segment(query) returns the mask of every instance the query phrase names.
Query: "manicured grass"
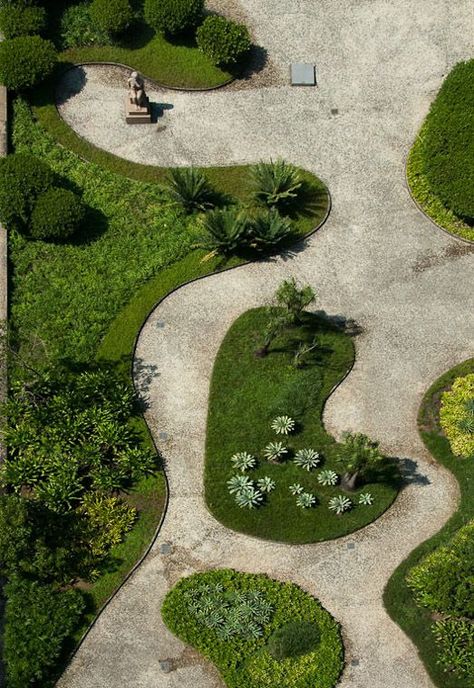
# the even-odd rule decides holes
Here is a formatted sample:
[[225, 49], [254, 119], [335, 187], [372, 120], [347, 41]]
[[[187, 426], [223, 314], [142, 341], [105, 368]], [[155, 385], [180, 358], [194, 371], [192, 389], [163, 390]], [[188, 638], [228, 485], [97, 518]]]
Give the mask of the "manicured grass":
[[420, 131], [410, 152], [407, 165], [407, 178], [412, 195], [423, 211], [436, 223], [448, 231], [465, 239], [474, 241], [474, 228], [463, 221], [444, 205], [431, 189], [423, 168], [424, 139], [426, 128], [426, 123]]
[[467, 459], [460, 459], [452, 454], [448, 441], [442, 432], [439, 423], [439, 406], [442, 392], [451, 386], [455, 378], [474, 372], [474, 359], [470, 359], [442, 375], [428, 390], [421, 405], [418, 419], [420, 432], [424, 443], [436, 460], [450, 470], [459, 482], [461, 497], [459, 508], [442, 530], [415, 550], [411, 554], [397, 569], [389, 581], [384, 594], [384, 601], [389, 614], [411, 638], [418, 648], [421, 657], [434, 683], [441, 688], [466, 688], [465, 680], [444, 671], [437, 663], [437, 650], [431, 630], [432, 621], [429, 610], [416, 606], [412, 594], [406, 585], [405, 578], [412, 567], [433, 550], [449, 541], [459, 528], [474, 518], [474, 461]]
[[[322, 412], [326, 398], [351, 367], [354, 359], [354, 348], [350, 337], [330, 323], [310, 314], [304, 314], [303, 325], [286, 332], [274, 341], [268, 356], [262, 359], [255, 356], [267, 318], [265, 309], [254, 309], [243, 314], [231, 327], [222, 344], [215, 363], [211, 384], [207, 432], [205, 482], [207, 504], [216, 518], [230, 528], [267, 539], [296, 543], [314, 542], [339, 537], [365, 526], [385, 511], [395, 498], [398, 484], [391, 465], [386, 465], [388, 483], [377, 481], [375, 475], [353, 495], [354, 504], [361, 492], [371, 492], [375, 499], [372, 506], [355, 505], [350, 512], [337, 516], [327, 509], [330, 497], [341, 493], [340, 487], [321, 487], [316, 479], [319, 467], [309, 473], [296, 465], [289, 459], [278, 465], [264, 461], [262, 451], [268, 442], [280, 439], [292, 449], [313, 448], [323, 455], [322, 468], [341, 472], [335, 458], [336, 442], [325, 430], [322, 420]], [[276, 489], [269, 494], [265, 504], [257, 509], [241, 509], [227, 490], [226, 482], [236, 473], [229, 461], [233, 453], [247, 451], [259, 459], [257, 468], [248, 475], [253, 479], [268, 475], [276, 482]], [[291, 365], [294, 352], [301, 338], [310, 342], [316, 334], [320, 345], [310, 363], [300, 370]], [[299, 483], [319, 499], [316, 507], [302, 510], [296, 506], [296, 499], [287, 488], [293, 483]], [[298, 421], [297, 432], [287, 437], [277, 436], [270, 426], [272, 419], [281, 414], [292, 416]]]
[[[306, 688], [334, 688], [343, 669], [343, 648], [339, 626], [319, 602], [294, 584], [277, 582], [264, 575], [245, 574], [230, 570], [216, 570], [197, 574], [181, 580], [168, 594], [162, 606], [163, 619], [172, 632], [185, 642], [199, 651], [217, 667], [228, 688]], [[248, 632], [237, 633], [224, 640], [215, 628], [208, 627], [196, 615], [190, 602], [190, 594], [195, 594], [203, 586], [208, 586], [207, 600], [217, 593], [217, 601], [231, 599], [230, 604], [235, 606], [235, 596], [257, 593], [270, 608], [266, 622], [260, 623], [261, 635], [255, 638]], [[320, 640], [310, 650], [298, 656], [294, 655], [281, 660], [274, 659], [268, 649], [268, 640], [277, 629], [286, 628], [291, 620], [294, 626], [301, 624], [316, 627]], [[245, 627], [245, 618], [240, 625]], [[216, 591], [216, 584], [221, 592]]]

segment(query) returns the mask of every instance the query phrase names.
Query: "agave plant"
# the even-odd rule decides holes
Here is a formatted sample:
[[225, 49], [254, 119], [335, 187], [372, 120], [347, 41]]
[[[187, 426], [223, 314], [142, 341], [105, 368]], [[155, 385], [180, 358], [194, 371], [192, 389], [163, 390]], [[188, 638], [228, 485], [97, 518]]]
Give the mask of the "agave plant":
[[295, 426], [295, 421], [290, 417], [286, 415], [276, 417], [271, 424], [271, 428], [278, 434], [288, 435], [294, 430]]
[[233, 475], [227, 482], [228, 490], [230, 494], [236, 494], [246, 489], [253, 487], [253, 482], [248, 476], [240, 475]]
[[359, 497], [359, 504], [364, 505], [372, 505], [374, 501], [374, 499], [371, 493], [361, 493]]
[[288, 449], [284, 446], [282, 442], [271, 442], [264, 448], [264, 455], [266, 459], [270, 461], [275, 462], [279, 461], [284, 455], [288, 453]]
[[275, 489], [275, 483], [269, 476], [265, 476], [257, 480], [257, 486], [262, 493], [269, 493]]
[[218, 254], [228, 255], [237, 251], [248, 245], [248, 238], [249, 220], [245, 212], [236, 207], [224, 209], [216, 209], [207, 213], [204, 219], [203, 225], [205, 232], [198, 244], [198, 246], [209, 251], [208, 257]]
[[309, 448], [305, 449], [301, 449], [296, 452], [294, 459], [294, 463], [309, 472], [311, 470], [317, 466], [320, 462], [320, 457], [319, 453], [312, 449]]
[[296, 503], [298, 507], [303, 508], [310, 508], [316, 504], [316, 498], [312, 493], [303, 492], [297, 496]]
[[281, 210], [292, 205], [298, 197], [301, 191], [302, 181], [300, 173], [296, 167], [280, 159], [269, 163], [261, 162], [253, 166], [251, 170], [251, 181], [253, 189], [253, 196], [256, 201], [270, 208], [274, 208]]
[[347, 497], [343, 495], [339, 495], [332, 497], [329, 501], [329, 509], [333, 511], [337, 514], [341, 514], [351, 509], [352, 505], [352, 501]]
[[243, 472], [254, 468], [256, 464], [256, 459], [250, 454], [246, 452], [241, 452], [234, 454], [231, 458], [231, 462], [234, 468]]
[[263, 500], [263, 495], [261, 491], [252, 486], [250, 486], [236, 493], [235, 498], [236, 503], [242, 508], [247, 508], [251, 509], [259, 506]]
[[291, 235], [292, 231], [292, 222], [287, 218], [281, 217], [276, 209], [274, 208], [256, 216], [250, 226], [251, 246], [257, 250], [266, 251], [280, 244], [283, 240]]
[[215, 194], [207, 178], [203, 172], [195, 168], [178, 168], [171, 170], [169, 182], [170, 184], [170, 192], [175, 201], [183, 207], [188, 214], [197, 211], [205, 211], [213, 207]]
[[324, 486], [333, 486], [337, 484], [338, 480], [338, 474], [334, 471], [329, 469], [325, 469], [318, 473], [317, 478], [318, 483]]
[[304, 489], [302, 485], [298, 483], [295, 483], [289, 486], [289, 490], [291, 494], [295, 496], [300, 494], [303, 492], [303, 488]]

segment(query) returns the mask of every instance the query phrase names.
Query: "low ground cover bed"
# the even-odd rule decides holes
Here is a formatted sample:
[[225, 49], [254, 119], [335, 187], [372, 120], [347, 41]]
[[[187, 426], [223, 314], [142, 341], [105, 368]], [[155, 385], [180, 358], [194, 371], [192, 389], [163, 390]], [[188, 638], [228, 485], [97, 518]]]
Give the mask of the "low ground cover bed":
[[263, 575], [244, 574], [231, 570], [217, 570], [197, 574], [181, 580], [167, 595], [162, 608], [162, 616], [168, 627], [184, 642], [194, 647], [217, 666], [228, 688], [261, 688], [277, 686], [281, 688], [303, 688], [310, 685], [316, 688], [331, 688], [336, 685], [343, 666], [343, 648], [338, 625], [321, 604], [294, 584], [277, 582]]
[[[215, 363], [211, 384], [207, 432], [205, 480], [206, 500], [213, 514], [228, 527], [267, 539], [299, 543], [319, 541], [345, 535], [373, 521], [391, 504], [397, 493], [397, 479], [390, 462], [379, 467], [380, 475], [375, 471], [350, 494], [342, 494], [340, 480], [342, 470], [337, 460], [338, 444], [325, 430], [322, 420], [322, 411], [326, 398], [351, 367], [354, 357], [354, 348], [350, 337], [342, 330], [322, 318], [306, 313], [298, 326], [284, 331], [272, 342], [268, 355], [263, 358], [256, 356], [268, 316], [266, 309], [260, 308], [245, 313], [233, 324], [222, 344]], [[229, 489], [229, 481], [239, 473], [239, 467], [232, 457], [243, 451], [256, 458], [254, 464], [240, 473], [259, 486], [258, 480], [267, 478], [274, 484], [265, 494], [261, 504], [255, 508], [246, 508], [239, 505]], [[289, 450], [281, 462], [265, 459], [265, 448], [270, 442], [281, 442]], [[272, 421], [287, 415], [297, 423], [288, 436], [278, 435], [272, 427]], [[294, 365], [295, 354], [302, 341], [311, 344], [316, 336], [317, 346], [300, 367]], [[303, 458], [298, 464], [298, 451], [302, 449], [311, 449], [319, 454], [314, 468], [305, 471]], [[339, 515], [329, 509], [331, 498], [350, 498], [352, 508]], [[319, 476], [327, 471], [338, 473], [334, 484], [321, 484]], [[305, 508], [301, 502], [304, 493], [314, 495], [315, 503]], [[371, 495], [367, 504], [359, 504], [362, 493]]]

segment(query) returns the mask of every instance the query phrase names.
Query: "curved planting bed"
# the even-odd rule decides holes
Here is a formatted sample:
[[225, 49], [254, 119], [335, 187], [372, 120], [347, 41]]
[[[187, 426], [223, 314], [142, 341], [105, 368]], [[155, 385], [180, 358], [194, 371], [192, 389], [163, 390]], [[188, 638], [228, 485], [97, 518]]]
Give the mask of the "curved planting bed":
[[[370, 473], [354, 493], [343, 495], [340, 484], [341, 468], [337, 461], [337, 443], [325, 430], [322, 419], [324, 403], [333, 389], [345, 376], [353, 365], [354, 348], [350, 337], [334, 324], [305, 312], [301, 324], [285, 331], [274, 340], [266, 357], [256, 356], [268, 319], [266, 310], [261, 308], [245, 312], [231, 327], [221, 347], [215, 363], [211, 385], [207, 432], [205, 483], [207, 505], [217, 519], [230, 528], [267, 539], [296, 543], [314, 542], [339, 537], [367, 525], [387, 509], [396, 496], [398, 484], [393, 468], [388, 461], [376, 472]], [[264, 499], [252, 509], [239, 504], [230, 482], [240, 472], [264, 491]], [[295, 429], [287, 436], [277, 434], [272, 427], [272, 420], [286, 414], [296, 421]], [[308, 470], [295, 462], [299, 449], [311, 449], [319, 454], [316, 465]], [[281, 461], [265, 460], [265, 448], [270, 442], [280, 442], [288, 449]], [[257, 459], [245, 472], [233, 465], [232, 456], [244, 451]], [[339, 515], [329, 509], [331, 498], [345, 496], [351, 500], [351, 509]], [[315, 340], [317, 345], [299, 366], [295, 366], [295, 353], [302, 341], [311, 346]], [[321, 484], [322, 474], [330, 470], [338, 475], [334, 485]], [[314, 503], [304, 508], [301, 493], [314, 495]], [[361, 494], [371, 494], [372, 503], [360, 504]], [[266, 491], [264, 478], [269, 479], [275, 485], [270, 491]]]
[[303, 688], [307, 686], [314, 688], [331, 688], [336, 685], [343, 667], [343, 648], [339, 626], [319, 602], [294, 584], [277, 582], [264, 575], [243, 574], [232, 570], [217, 570], [197, 574], [181, 580], [168, 594], [162, 606], [162, 616], [168, 628], [184, 642], [191, 645], [217, 666], [228, 688]]

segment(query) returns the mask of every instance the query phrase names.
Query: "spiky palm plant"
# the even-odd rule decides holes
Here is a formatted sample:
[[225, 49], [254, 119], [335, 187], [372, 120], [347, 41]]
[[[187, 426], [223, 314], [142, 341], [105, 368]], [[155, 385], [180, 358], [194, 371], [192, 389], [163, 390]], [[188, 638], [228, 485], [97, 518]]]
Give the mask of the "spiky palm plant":
[[292, 222], [287, 218], [281, 217], [276, 209], [258, 214], [251, 223], [250, 230], [250, 242], [252, 247], [259, 251], [267, 251], [279, 245], [283, 240], [291, 235], [292, 231]]
[[246, 452], [241, 452], [234, 454], [231, 458], [231, 462], [234, 468], [243, 472], [254, 468], [256, 464], [256, 459], [250, 454]]
[[302, 485], [298, 483], [295, 483], [289, 486], [289, 490], [291, 494], [295, 496], [300, 494], [302, 493], [304, 489]]
[[332, 497], [329, 501], [329, 509], [333, 511], [337, 514], [341, 514], [351, 509], [352, 507], [352, 501], [347, 497], [343, 495], [339, 495]]
[[264, 455], [267, 460], [272, 462], [276, 462], [282, 459], [283, 456], [288, 453], [288, 449], [284, 446], [282, 442], [271, 442], [264, 448]]
[[325, 469], [318, 473], [317, 478], [318, 483], [324, 486], [333, 486], [337, 484], [339, 478], [337, 473], [334, 471], [329, 469]]
[[372, 505], [374, 501], [374, 499], [371, 493], [361, 493], [359, 497], [359, 504], [364, 505]]
[[257, 482], [257, 486], [263, 494], [264, 493], [269, 493], [275, 489], [275, 483], [269, 476], [265, 476], [263, 477], [258, 479]]
[[218, 254], [228, 255], [236, 252], [248, 246], [249, 220], [245, 212], [237, 207], [231, 207], [224, 209], [216, 209], [207, 213], [203, 221], [204, 233], [197, 246], [209, 251], [208, 258]]
[[244, 508], [252, 509], [258, 507], [262, 503], [263, 499], [263, 495], [261, 491], [252, 486], [244, 489], [236, 493], [235, 500], [239, 507]]
[[306, 449], [301, 449], [296, 452], [294, 459], [294, 463], [309, 472], [314, 468], [320, 463], [320, 456], [318, 452], [312, 449], [308, 448]]
[[296, 503], [299, 508], [310, 508], [316, 504], [316, 498], [312, 493], [303, 492], [297, 496]]
[[299, 170], [294, 166], [280, 159], [267, 163], [262, 161], [251, 168], [251, 181], [253, 192], [253, 196], [256, 201], [270, 208], [274, 208], [281, 210], [291, 207], [294, 204], [301, 192], [302, 184], [301, 176]]
[[169, 178], [170, 192], [174, 200], [182, 206], [187, 213], [210, 210], [214, 205], [214, 201], [215, 193], [204, 173], [198, 169], [192, 167], [188, 168], [177, 168], [171, 170]]
[[253, 486], [253, 482], [248, 476], [240, 475], [235, 475], [230, 478], [227, 482], [228, 490], [230, 494], [236, 494], [240, 492]]
[[295, 426], [295, 421], [290, 417], [286, 415], [276, 417], [271, 424], [271, 428], [278, 434], [288, 435], [294, 430]]

